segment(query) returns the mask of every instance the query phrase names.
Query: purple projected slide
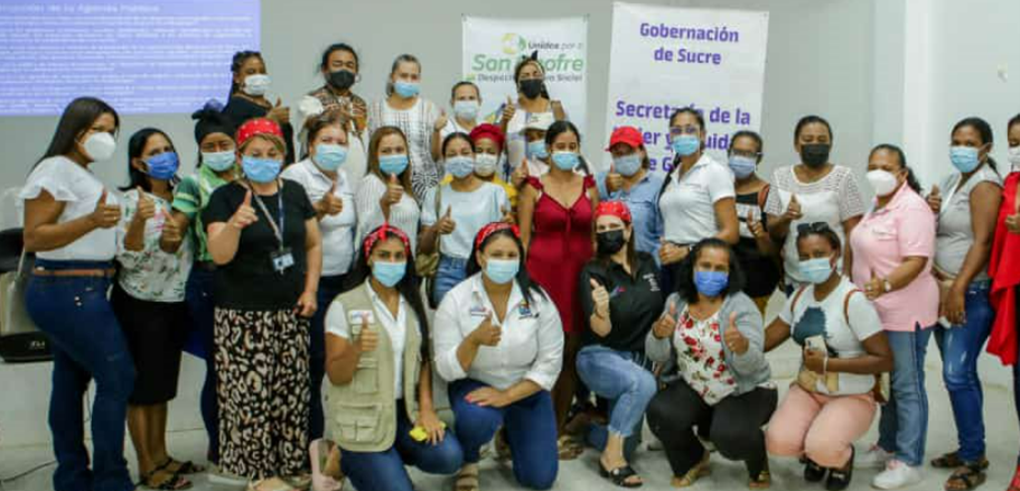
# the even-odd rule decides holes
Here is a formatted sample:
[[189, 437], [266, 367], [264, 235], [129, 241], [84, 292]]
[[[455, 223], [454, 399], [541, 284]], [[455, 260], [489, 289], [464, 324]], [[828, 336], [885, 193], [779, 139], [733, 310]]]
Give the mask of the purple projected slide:
[[87, 95], [103, 98], [122, 114], [155, 113], [191, 113], [212, 97], [225, 101], [231, 82], [230, 64], [233, 53], [240, 50], [258, 50], [260, 35], [260, 0], [123, 0], [1, 0], [0, 5], [0, 116], [60, 114], [66, 104], [75, 97]]

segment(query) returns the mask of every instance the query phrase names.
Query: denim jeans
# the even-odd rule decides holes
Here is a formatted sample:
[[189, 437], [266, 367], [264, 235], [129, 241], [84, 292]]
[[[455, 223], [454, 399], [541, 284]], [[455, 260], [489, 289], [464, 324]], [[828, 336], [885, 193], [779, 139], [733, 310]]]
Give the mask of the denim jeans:
[[[123, 454], [126, 411], [135, 378], [134, 365], [120, 326], [107, 298], [111, 280], [98, 277], [78, 277], [32, 276], [26, 292], [26, 308], [31, 318], [51, 342], [54, 357], [49, 419], [57, 465], [52, 484], [56, 491], [128, 491], [134, 489]], [[96, 393], [91, 415], [93, 448], [92, 469], [84, 441], [83, 399], [91, 378], [96, 381]], [[105, 269], [113, 266], [108, 262], [50, 261], [39, 259], [35, 264], [48, 270], [91, 269]]]
[[949, 394], [958, 435], [959, 457], [966, 462], [975, 462], [985, 455], [985, 430], [983, 420], [983, 393], [977, 369], [977, 363], [983, 347], [990, 334], [995, 315], [988, 298], [990, 285], [987, 281], [971, 283], [965, 297], [966, 320], [964, 324], [947, 329], [938, 324], [933, 329], [936, 342], [943, 359], [943, 379]]
[[[577, 356], [577, 368], [580, 379], [595, 393], [610, 400], [611, 405], [608, 432], [624, 437], [627, 444], [635, 447], [640, 440], [640, 434], [646, 408], [658, 389], [654, 376], [642, 366], [634, 361], [639, 354], [614, 350], [605, 346], [591, 345], [582, 349]], [[596, 448], [604, 448], [603, 427], [597, 426], [590, 438]]]
[[465, 463], [477, 463], [480, 459], [480, 448], [493, 438], [500, 426], [504, 426], [513, 461], [513, 472], [518, 483], [526, 488], [543, 490], [553, 487], [558, 471], [558, 455], [556, 421], [550, 392], [543, 390], [502, 408], [484, 407], [467, 402], [466, 396], [475, 389], [486, 387], [483, 383], [470, 379], [464, 379], [449, 384], [448, 392], [456, 423], [455, 431], [463, 449]]
[[894, 357], [894, 366], [891, 376], [891, 396], [887, 404], [882, 407], [879, 425], [879, 446], [886, 451], [894, 453], [896, 459], [910, 466], [918, 466], [922, 464], [925, 450], [929, 411], [925, 382], [924, 364], [928, 342], [933, 330], [916, 327], [914, 331], [885, 331]]
[[412, 491], [414, 488], [404, 466], [412, 465], [429, 474], [451, 475], [459, 471], [463, 464], [463, 451], [454, 433], [447, 431], [442, 441], [435, 445], [416, 441], [408, 435], [414, 427], [408, 419], [402, 400], [397, 406], [397, 428], [394, 444], [388, 450], [380, 452], [356, 452], [344, 450], [341, 464], [343, 471], [358, 491]]
[[324, 414], [322, 392], [322, 384], [325, 374], [325, 318], [330, 305], [337, 296], [345, 291], [346, 275], [320, 277], [319, 287], [317, 293], [317, 309], [310, 323], [310, 366], [309, 370], [310, 380], [310, 407], [308, 437], [310, 441], [323, 437], [324, 432]]
[[200, 347], [206, 366], [206, 372], [200, 396], [200, 411], [207, 434], [208, 443], [207, 458], [214, 463], [219, 463], [219, 431], [218, 416], [219, 408], [216, 389], [217, 380], [214, 359], [215, 348], [214, 337], [214, 306], [213, 291], [214, 271], [203, 269], [196, 263], [189, 275], [186, 285], [185, 298], [192, 324], [192, 328], [200, 340]]
[[441, 255], [434, 281], [433, 298], [434, 303], [438, 306], [447, 292], [457, 285], [466, 278], [466, 272], [467, 260]]

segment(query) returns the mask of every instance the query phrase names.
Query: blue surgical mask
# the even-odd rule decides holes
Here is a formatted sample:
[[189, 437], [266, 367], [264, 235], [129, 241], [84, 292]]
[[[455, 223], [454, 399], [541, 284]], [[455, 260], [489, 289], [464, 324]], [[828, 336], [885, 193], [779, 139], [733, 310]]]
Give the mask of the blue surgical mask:
[[455, 157], [447, 158], [445, 162], [445, 170], [456, 178], [461, 179], [466, 177], [472, 174], [474, 170], [474, 158], [463, 156], [457, 156]]
[[965, 174], [974, 171], [980, 164], [979, 155], [979, 151], [976, 147], [958, 146], [952, 146], [950, 152], [951, 162], [960, 172]]
[[519, 271], [520, 263], [519, 259], [488, 259], [485, 270], [485, 276], [491, 281], [498, 284], [505, 284], [513, 280]]
[[161, 180], [170, 180], [175, 176], [179, 166], [179, 160], [176, 152], [165, 152], [148, 158], [145, 162], [147, 169], [147, 174], [154, 179]]
[[401, 98], [410, 98], [418, 95], [420, 88], [419, 83], [415, 82], [408, 82], [401, 80], [397, 80], [393, 85], [394, 90]]
[[250, 180], [257, 183], [268, 183], [277, 178], [282, 166], [282, 162], [278, 160], [262, 158], [258, 158], [250, 156], [242, 156], [242, 169], [246, 177]]
[[236, 162], [236, 154], [234, 150], [227, 150], [229, 151], [215, 152], [202, 152], [202, 164], [207, 166], [215, 172], [223, 172], [232, 168]]
[[316, 153], [313, 160], [322, 169], [328, 171], [336, 171], [346, 160], [348, 153], [348, 147], [334, 144], [319, 144], [315, 146]]
[[576, 168], [579, 163], [579, 156], [576, 152], [566, 151], [553, 152], [552, 160], [556, 167], [564, 171], [570, 171]]
[[379, 166], [381, 172], [387, 175], [400, 175], [405, 171], [408, 165], [408, 156], [405, 154], [396, 154], [394, 155], [386, 155], [379, 157]]
[[694, 280], [695, 286], [700, 293], [708, 297], [716, 297], [728, 286], [728, 273], [717, 271], [696, 271], [694, 274]]
[[729, 158], [729, 166], [737, 179], [744, 179], [750, 176], [755, 172], [757, 165], [756, 159], [743, 156], [734, 155]]
[[527, 156], [532, 159], [536, 159], [541, 160], [547, 158], [548, 154], [544, 140], [536, 140], [527, 143]]
[[627, 177], [635, 175], [642, 167], [643, 163], [640, 154], [634, 154], [618, 157], [613, 160], [615, 171], [620, 174]]
[[820, 284], [825, 282], [831, 277], [833, 270], [831, 263], [831, 258], [825, 257], [799, 261], [799, 269], [800, 275], [808, 282], [815, 284]]
[[479, 102], [475, 100], [459, 100], [454, 102], [454, 112], [457, 117], [463, 120], [470, 121], [474, 121], [477, 117], [479, 110]]
[[672, 138], [672, 148], [675, 153], [683, 157], [695, 154], [701, 148], [701, 141], [696, 135], [681, 135]]
[[389, 262], [377, 260], [373, 262], [372, 271], [373, 277], [380, 283], [387, 287], [392, 288], [403, 279], [406, 271], [406, 262]]

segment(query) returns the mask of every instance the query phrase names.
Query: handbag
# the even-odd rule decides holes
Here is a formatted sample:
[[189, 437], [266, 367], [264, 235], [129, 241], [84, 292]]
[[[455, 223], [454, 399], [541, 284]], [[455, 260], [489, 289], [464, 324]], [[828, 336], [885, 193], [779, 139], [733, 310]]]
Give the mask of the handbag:
[[[47, 361], [52, 359], [49, 341], [45, 334], [41, 332], [28, 314], [25, 304], [25, 293], [28, 285], [29, 277], [26, 271], [32, 269], [25, 267], [27, 253], [22, 249], [17, 269], [0, 274], [0, 356], [6, 363], [17, 363]], [[28, 260], [34, 263], [34, 258]]]
[[[417, 275], [421, 278], [433, 278], [437, 273], [440, 260], [439, 247], [441, 235], [436, 233], [434, 238], [435, 244], [431, 253], [427, 254], [417, 253], [415, 257], [415, 266]], [[439, 212], [441, 204], [441, 185], [436, 188], [435, 205], [436, 219], [440, 218]]]

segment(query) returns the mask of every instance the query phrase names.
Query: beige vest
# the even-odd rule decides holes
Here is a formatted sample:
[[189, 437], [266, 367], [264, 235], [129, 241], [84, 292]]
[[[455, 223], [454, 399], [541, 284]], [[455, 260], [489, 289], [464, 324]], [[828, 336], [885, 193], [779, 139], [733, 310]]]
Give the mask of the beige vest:
[[[368, 293], [369, 282], [337, 297], [334, 301], [342, 304], [348, 316], [347, 320], [352, 330], [352, 341], [361, 331], [361, 322], [351, 322], [351, 313], [358, 311], [373, 311], [375, 321], [369, 325], [379, 334], [377, 350], [361, 354], [352, 380], [348, 384], [339, 385], [331, 384], [327, 392], [327, 423], [329, 433], [343, 450], [362, 452], [379, 452], [387, 450], [392, 446], [396, 435], [396, 409], [398, 396], [394, 392], [394, 365], [392, 343], [385, 329], [379, 321], [381, 315], [373, 307], [373, 303]], [[403, 397], [409, 420], [414, 423], [418, 416], [417, 389], [422, 359], [420, 350], [422, 342], [414, 312], [410, 311], [406, 314], [405, 335], [405, 347], [403, 357]]]

